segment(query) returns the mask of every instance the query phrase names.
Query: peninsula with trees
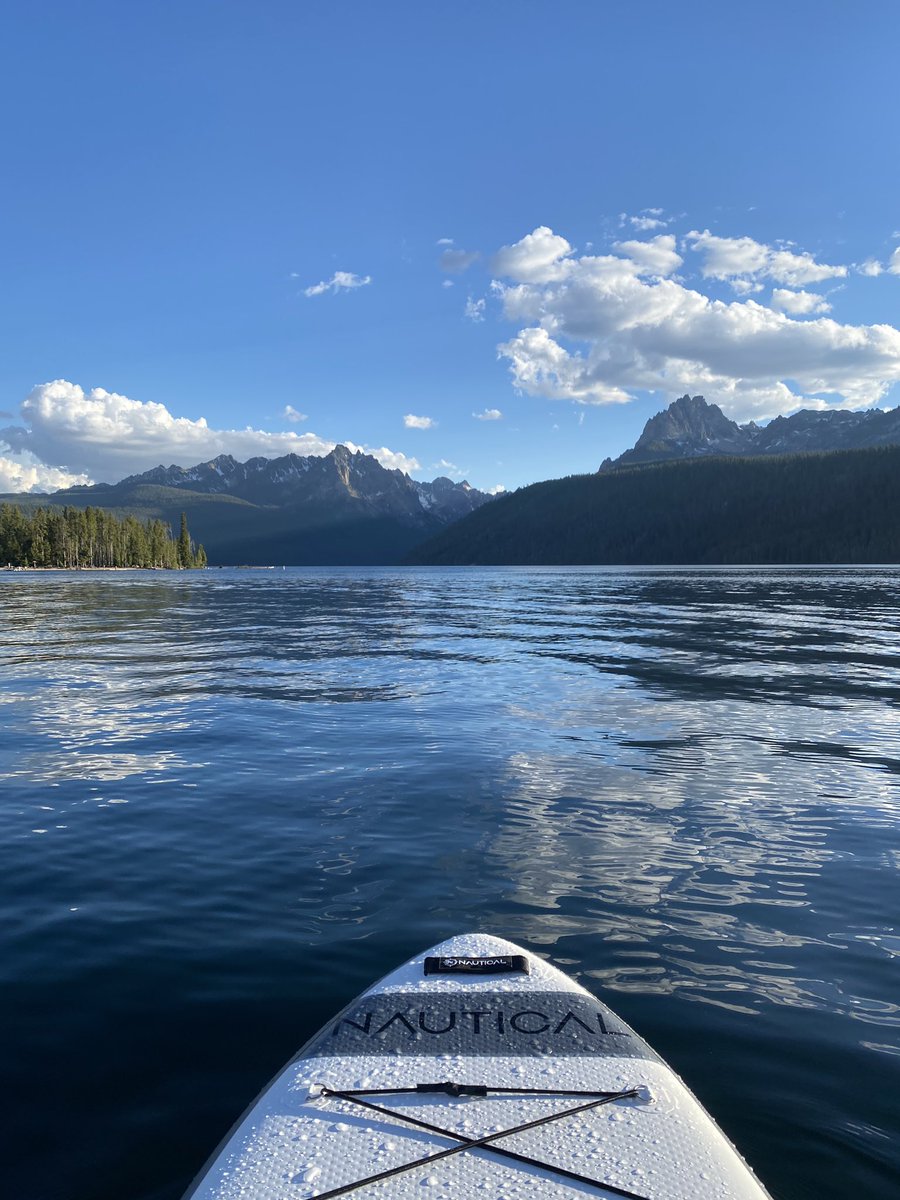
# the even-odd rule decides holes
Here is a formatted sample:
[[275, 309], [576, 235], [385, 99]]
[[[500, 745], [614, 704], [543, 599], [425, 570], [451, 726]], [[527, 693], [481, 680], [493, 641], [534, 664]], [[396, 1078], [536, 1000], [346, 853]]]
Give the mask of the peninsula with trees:
[[39, 507], [26, 511], [14, 504], [0, 504], [0, 564], [9, 568], [55, 569], [192, 569], [206, 567], [207, 561], [203, 545], [195, 546], [188, 530], [186, 514], [182, 513], [179, 536], [174, 537], [168, 524], [159, 519], [149, 519], [142, 522], [131, 514], [121, 519], [99, 508]]

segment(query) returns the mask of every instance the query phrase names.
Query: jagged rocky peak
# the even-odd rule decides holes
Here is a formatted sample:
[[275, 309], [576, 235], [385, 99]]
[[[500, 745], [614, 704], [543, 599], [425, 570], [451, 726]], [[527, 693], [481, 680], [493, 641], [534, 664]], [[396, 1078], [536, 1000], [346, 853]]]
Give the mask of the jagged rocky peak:
[[[388, 473], [373, 456], [365, 454], [358, 450], [352, 452], [347, 446], [338, 443], [330, 453], [318, 460], [325, 470], [332, 469], [336, 472], [338, 479], [347, 487], [357, 486], [362, 479], [372, 484], [377, 478], [381, 483]], [[351, 480], [357, 481], [351, 485]]]
[[117, 485], [91, 485], [95, 488], [157, 486], [188, 492], [219, 495], [270, 508], [304, 508], [359, 517], [390, 517], [412, 525], [437, 519], [446, 523], [468, 513], [492, 498], [464, 483], [455, 483], [443, 477], [431, 482], [414, 481], [401, 470], [386, 468], [373, 456], [338, 443], [327, 455], [303, 456], [292, 453], [273, 459], [258, 456], [243, 463], [226, 454], [191, 467], [161, 466], [122, 481]]
[[440, 476], [431, 481], [430, 488], [435, 492], [449, 492], [458, 487], [468, 491], [470, 485], [465, 480], [458, 484], [454, 483], [452, 480], [445, 476]]
[[662, 412], [649, 419], [635, 446], [636, 450], [646, 446], [670, 442], [707, 442], [733, 438], [740, 435], [740, 427], [728, 418], [717, 405], [708, 403], [702, 395], [691, 396], [686, 394], [673, 402]]
[[599, 469], [605, 471], [638, 464], [712, 455], [760, 455], [820, 452], [900, 443], [900, 407], [886, 411], [873, 409], [861, 411], [804, 409], [787, 416], [778, 416], [763, 426], [751, 421], [741, 426], [729, 419], [716, 404], [710, 404], [701, 396], [685, 395], [671, 403], [668, 408], [649, 419], [634, 447], [615, 460], [605, 459]]
[[229, 458], [231, 465], [231, 471], [242, 465], [245, 474], [267, 470], [271, 465], [284, 460], [271, 460], [261, 456], [256, 456], [249, 459], [244, 464], [239, 464], [229, 456], [222, 455], [220, 459]]
[[666, 409], [650, 418], [634, 447], [613, 461], [606, 458], [599, 469], [604, 472], [615, 467], [687, 457], [694, 457], [713, 454], [739, 454], [748, 452], [756, 431], [743, 428], [727, 417], [717, 405], [708, 403], [702, 395], [691, 396], [687, 394], [672, 402]]

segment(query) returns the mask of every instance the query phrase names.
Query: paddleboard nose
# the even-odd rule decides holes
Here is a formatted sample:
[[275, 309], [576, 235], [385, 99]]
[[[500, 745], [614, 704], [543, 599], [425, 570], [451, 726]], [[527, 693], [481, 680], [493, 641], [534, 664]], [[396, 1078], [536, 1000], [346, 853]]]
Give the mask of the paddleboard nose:
[[466, 957], [471, 956], [506, 955], [524, 955], [529, 958], [534, 958], [529, 952], [509, 940], [494, 935], [474, 932], [455, 935], [427, 950], [428, 955], [445, 957], [452, 956]]

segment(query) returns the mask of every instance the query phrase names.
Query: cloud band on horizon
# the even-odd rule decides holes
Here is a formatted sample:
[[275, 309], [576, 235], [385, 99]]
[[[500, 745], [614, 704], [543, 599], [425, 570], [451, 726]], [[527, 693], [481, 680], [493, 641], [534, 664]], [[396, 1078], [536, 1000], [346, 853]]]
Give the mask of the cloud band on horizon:
[[[174, 417], [162, 403], [138, 401], [97, 387], [88, 392], [64, 379], [35, 386], [20, 408], [25, 425], [0, 428], [0, 490], [17, 491], [53, 490], [87, 482], [114, 482], [162, 464], [190, 466], [227, 452], [242, 461], [255, 456], [278, 457], [291, 453], [306, 456], [327, 455], [338, 443], [311, 433], [269, 432], [248, 427], [243, 430], [216, 430], [204, 420]], [[383, 447], [369, 448], [344, 439], [346, 447], [373, 455], [384, 467], [410, 472], [421, 469], [416, 459]]]

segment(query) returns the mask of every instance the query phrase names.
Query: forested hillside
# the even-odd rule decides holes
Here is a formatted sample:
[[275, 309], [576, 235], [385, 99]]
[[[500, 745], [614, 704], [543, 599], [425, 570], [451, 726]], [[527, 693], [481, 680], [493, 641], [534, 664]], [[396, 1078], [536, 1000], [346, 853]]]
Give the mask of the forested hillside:
[[409, 559], [420, 564], [618, 564], [860, 563], [900, 561], [900, 446], [872, 449], [755, 459], [725, 457], [650, 465], [535, 484], [489, 504], [425, 543]]
[[206, 555], [202, 546], [196, 547], [190, 537], [186, 519], [182, 513], [179, 537], [174, 538], [168, 525], [158, 519], [141, 522], [131, 515], [121, 520], [101, 509], [51, 508], [38, 507], [26, 512], [17, 506], [5, 503], [0, 506], [0, 566], [79, 569], [86, 568], [193, 568], [206, 566]]

